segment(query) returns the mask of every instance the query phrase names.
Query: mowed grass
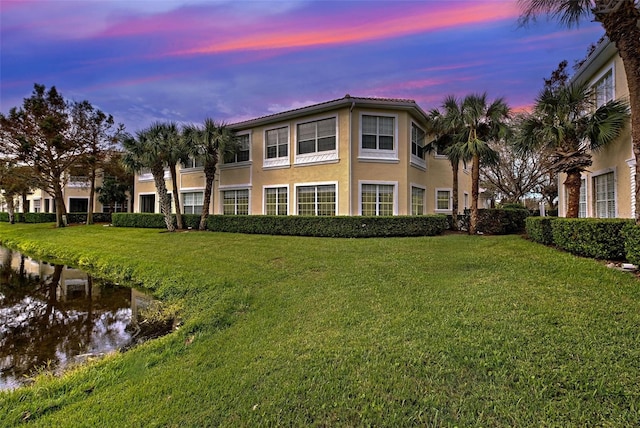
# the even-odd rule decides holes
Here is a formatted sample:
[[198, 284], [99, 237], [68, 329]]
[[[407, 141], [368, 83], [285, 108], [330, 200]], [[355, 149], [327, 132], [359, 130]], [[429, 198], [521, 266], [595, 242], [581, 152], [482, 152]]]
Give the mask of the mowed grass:
[[0, 425], [69, 426], [391, 426], [637, 426], [640, 420], [640, 283], [634, 276], [606, 268], [601, 262], [578, 258], [517, 237], [471, 237], [463, 235], [398, 239], [328, 239], [189, 232], [172, 234], [151, 230], [108, 228], [100, 226], [55, 229], [48, 225], [0, 225], [0, 241], [37, 256], [62, 259], [116, 279], [129, 278], [153, 289], [158, 296], [182, 308], [183, 326], [173, 334], [71, 372], [56, 380], [45, 376], [32, 386], [0, 395]]

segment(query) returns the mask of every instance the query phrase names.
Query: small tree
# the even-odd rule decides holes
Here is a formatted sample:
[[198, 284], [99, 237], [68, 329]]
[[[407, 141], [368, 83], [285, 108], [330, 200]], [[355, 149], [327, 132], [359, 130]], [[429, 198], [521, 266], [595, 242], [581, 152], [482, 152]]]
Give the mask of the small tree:
[[11, 160], [0, 161], [0, 190], [2, 190], [4, 198], [7, 204], [7, 208], [10, 224], [14, 224], [15, 220], [15, 202], [17, 197], [25, 195], [36, 185], [33, 176], [33, 172], [30, 167], [18, 165]]
[[23, 99], [23, 105], [19, 108], [15, 107], [10, 110], [8, 115], [0, 114], [0, 137], [3, 142], [3, 151], [10, 157], [32, 169], [42, 187], [55, 198], [56, 210], [56, 223], [58, 227], [64, 226], [63, 217], [66, 213], [62, 189], [65, 171], [77, 164], [87, 149], [86, 139], [82, 137], [79, 127], [73, 126], [72, 119], [82, 107], [80, 103], [68, 103], [53, 86], [47, 91], [44, 85], [35, 84], [31, 97]]

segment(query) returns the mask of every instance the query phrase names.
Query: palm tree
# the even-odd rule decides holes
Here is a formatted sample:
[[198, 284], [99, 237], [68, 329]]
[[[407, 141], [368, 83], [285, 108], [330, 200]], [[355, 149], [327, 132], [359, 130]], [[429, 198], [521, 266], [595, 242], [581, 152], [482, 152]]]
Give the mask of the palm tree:
[[519, 143], [521, 149], [532, 150], [543, 148], [552, 150], [553, 170], [567, 174], [564, 184], [568, 191], [568, 204], [566, 217], [578, 218], [581, 181], [581, 175], [592, 163], [590, 152], [599, 150], [615, 140], [621, 133], [629, 116], [629, 106], [623, 101], [612, 101], [594, 109], [592, 90], [585, 84], [570, 84], [557, 89], [545, 88], [537, 97], [532, 114], [523, 121]]
[[453, 230], [458, 230], [459, 194], [459, 165], [461, 161], [468, 160], [461, 157], [460, 144], [458, 140], [458, 136], [462, 131], [462, 123], [456, 119], [460, 117], [460, 106], [455, 96], [451, 95], [446, 97], [442, 105], [443, 112], [436, 108], [431, 110], [428, 115], [430, 132], [435, 135], [435, 140], [429, 144], [431, 149], [437, 148], [446, 156], [450, 163], [452, 171], [452, 221], [451, 226]]
[[582, 19], [593, 16], [595, 20], [601, 23], [609, 40], [614, 43], [622, 60], [626, 74], [630, 97], [631, 117], [631, 130], [633, 150], [636, 161], [635, 179], [636, 185], [635, 203], [636, 223], [640, 224], [640, 54], [640, 25], [640, 10], [637, 0], [519, 0], [522, 12], [520, 22], [525, 24], [535, 19], [536, 15], [545, 14], [558, 19], [567, 26], [577, 25]]
[[164, 176], [164, 169], [166, 156], [164, 151], [163, 136], [163, 124], [157, 123], [153, 123], [150, 127], [136, 133], [136, 137], [127, 136], [123, 139], [122, 144], [126, 152], [123, 157], [123, 162], [131, 171], [138, 172], [145, 168], [149, 168], [153, 176], [157, 193], [159, 197], [161, 210], [164, 215], [165, 223], [168, 231], [175, 231], [173, 220], [171, 213], [171, 201], [166, 186]]
[[221, 156], [224, 157], [225, 154], [234, 152], [236, 149], [235, 136], [225, 123], [219, 123], [210, 118], [206, 118], [202, 128], [192, 125], [185, 127], [183, 131], [183, 136], [185, 143], [188, 147], [191, 155], [195, 158], [203, 161], [205, 177], [205, 188], [203, 204], [199, 226], [199, 230], [205, 230], [210, 208], [211, 198], [217, 166]]
[[163, 147], [164, 161], [170, 172], [172, 183], [173, 192], [172, 192], [175, 208], [177, 229], [183, 229], [182, 214], [177, 182], [177, 164], [187, 162], [189, 154], [187, 148], [182, 139], [177, 125], [173, 122], [156, 124], [156, 131], [157, 135], [160, 140], [159, 142]]
[[458, 144], [454, 147], [461, 159], [472, 159], [472, 197], [469, 233], [476, 234], [478, 221], [479, 177], [481, 162], [495, 162], [496, 154], [490, 146], [490, 142], [497, 140], [505, 135], [507, 130], [506, 121], [509, 116], [509, 107], [503, 99], [499, 98], [488, 104], [486, 93], [467, 95], [460, 103], [456, 99], [451, 100], [451, 108], [448, 112], [450, 121], [463, 131], [456, 136]]

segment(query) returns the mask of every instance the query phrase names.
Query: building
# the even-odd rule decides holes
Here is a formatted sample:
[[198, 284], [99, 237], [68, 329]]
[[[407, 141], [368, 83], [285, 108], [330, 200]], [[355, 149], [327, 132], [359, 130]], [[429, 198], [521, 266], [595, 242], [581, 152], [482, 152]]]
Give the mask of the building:
[[[616, 141], [599, 151], [592, 154], [593, 163], [589, 170], [582, 173], [582, 183], [580, 195], [579, 217], [616, 218], [635, 218], [635, 158], [633, 152], [630, 126], [627, 126], [623, 133]], [[572, 82], [588, 82], [594, 88], [596, 107], [614, 99], [629, 99], [629, 93], [625, 71], [620, 57], [614, 44], [605, 38], [579, 68], [572, 78]], [[559, 202], [559, 216], [565, 216], [567, 209], [567, 192], [563, 183], [566, 178], [566, 174], [560, 174], [558, 190]]]
[[[426, 114], [413, 100], [369, 98], [346, 97], [229, 125], [238, 137], [240, 147], [233, 157], [224, 159], [219, 166], [210, 210], [212, 214], [246, 215], [251, 214], [284, 215], [418, 215], [430, 213], [450, 213], [452, 209], [452, 176], [450, 164], [446, 157], [435, 153], [423, 153], [426, 136]], [[178, 185], [184, 213], [201, 213], [206, 178], [201, 168], [195, 161], [179, 169]], [[134, 212], [159, 212], [159, 203], [152, 175], [144, 172], [135, 177]], [[461, 211], [470, 205], [470, 171], [460, 168], [459, 206]], [[169, 192], [173, 192], [170, 177], [167, 171], [165, 177]]]

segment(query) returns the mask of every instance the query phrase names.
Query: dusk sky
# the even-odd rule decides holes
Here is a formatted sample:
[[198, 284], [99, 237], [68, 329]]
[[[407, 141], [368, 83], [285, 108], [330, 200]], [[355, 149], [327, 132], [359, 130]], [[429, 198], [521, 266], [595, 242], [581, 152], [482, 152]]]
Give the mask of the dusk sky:
[[573, 64], [584, 57], [590, 44], [596, 42], [604, 32], [598, 23], [586, 22], [571, 31], [543, 18], [527, 28], [518, 28], [519, 11], [516, 0], [329, 1], [159, 0], [86, 0], [16, 1], [0, 0], [0, 110], [5, 114], [31, 93], [34, 82], [57, 87], [65, 98], [78, 101], [87, 100], [126, 125], [128, 132], [135, 132], [158, 120], [200, 124], [206, 116], [230, 123], [343, 97], [346, 93], [359, 97], [413, 98], [425, 110], [439, 106], [446, 95], [487, 92], [490, 100], [503, 96], [515, 110], [531, 106], [544, 81], [563, 58]]

